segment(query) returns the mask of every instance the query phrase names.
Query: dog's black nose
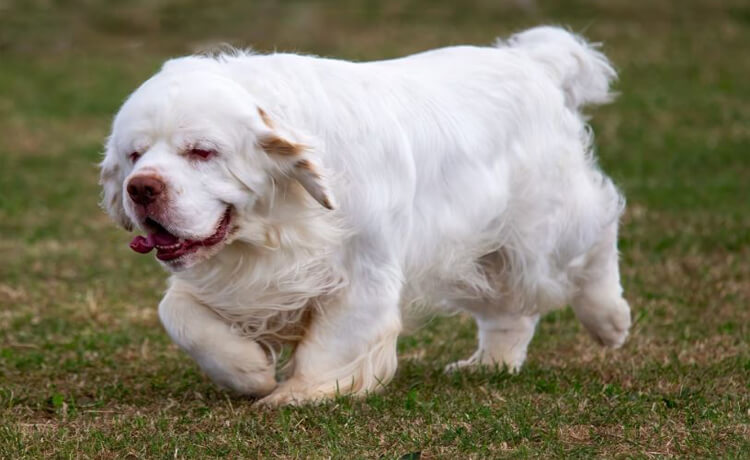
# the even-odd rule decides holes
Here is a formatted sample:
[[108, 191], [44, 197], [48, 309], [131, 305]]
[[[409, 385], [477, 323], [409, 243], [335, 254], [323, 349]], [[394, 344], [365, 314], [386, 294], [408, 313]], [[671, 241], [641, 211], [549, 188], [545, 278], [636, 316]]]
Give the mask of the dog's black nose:
[[158, 177], [151, 175], [142, 175], [133, 177], [127, 184], [127, 191], [132, 201], [143, 206], [153, 203], [158, 197], [165, 190], [166, 186], [164, 182]]

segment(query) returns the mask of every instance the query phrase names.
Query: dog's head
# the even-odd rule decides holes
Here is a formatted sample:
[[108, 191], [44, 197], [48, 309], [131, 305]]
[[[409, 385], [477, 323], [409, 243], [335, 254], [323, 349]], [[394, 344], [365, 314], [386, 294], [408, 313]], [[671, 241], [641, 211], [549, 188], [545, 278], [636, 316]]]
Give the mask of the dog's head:
[[279, 181], [296, 181], [323, 207], [332, 209], [333, 203], [311, 149], [292, 132], [265, 111], [247, 90], [220, 72], [202, 69], [197, 58], [194, 66], [189, 61], [166, 67], [135, 91], [124, 104], [115, 118], [101, 166], [101, 183], [103, 187], [103, 206], [114, 220], [129, 230], [136, 228], [147, 235], [133, 238], [131, 248], [144, 254], [156, 248], [156, 257], [172, 270], [184, 269], [213, 256], [229, 243], [258, 212], [259, 203], [270, 201]]

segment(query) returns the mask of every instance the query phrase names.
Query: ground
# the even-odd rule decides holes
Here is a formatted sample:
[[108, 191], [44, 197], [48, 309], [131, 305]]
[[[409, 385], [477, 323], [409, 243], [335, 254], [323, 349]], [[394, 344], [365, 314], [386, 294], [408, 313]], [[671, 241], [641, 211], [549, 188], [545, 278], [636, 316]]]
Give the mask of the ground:
[[[88, 1], [0, 0], [0, 458], [77, 457], [161, 457], [400, 458], [575, 457], [750, 456], [750, 88], [750, 7], [745, 1], [680, 1], [578, 0], [550, 6], [534, 0], [402, 1], [301, 2], [231, 1], [223, 4], [185, 0], [104, 2]], [[345, 397], [318, 407], [263, 409], [216, 389], [170, 341], [157, 322], [156, 307], [167, 278], [153, 260], [128, 250], [129, 234], [115, 227], [98, 208], [97, 163], [112, 115], [127, 94], [155, 70], [163, 59], [227, 42], [263, 50], [292, 50], [357, 59], [384, 58], [451, 43], [491, 43], [496, 36], [541, 23], [565, 24], [601, 43], [621, 73], [615, 103], [592, 111], [600, 162], [629, 198], [620, 240], [623, 281], [635, 319], [630, 340], [620, 351], [602, 350], [592, 343], [568, 309], [543, 318], [524, 369], [517, 376], [497, 371], [443, 375], [443, 365], [470, 355], [475, 345], [472, 321], [460, 316], [436, 319], [399, 342], [400, 370], [385, 392], [358, 401]]]

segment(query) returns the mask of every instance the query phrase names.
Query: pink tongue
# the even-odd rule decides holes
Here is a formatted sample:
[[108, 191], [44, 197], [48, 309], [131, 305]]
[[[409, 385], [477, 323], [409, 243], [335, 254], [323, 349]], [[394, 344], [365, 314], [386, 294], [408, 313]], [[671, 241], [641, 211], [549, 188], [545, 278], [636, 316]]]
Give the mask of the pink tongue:
[[151, 235], [147, 237], [141, 236], [137, 236], [131, 241], [130, 246], [131, 249], [139, 253], [145, 254], [151, 251], [154, 247], [153, 239]]
[[179, 238], [173, 235], [165, 230], [160, 230], [156, 233], [149, 234], [149, 238], [153, 241], [154, 245], [167, 246], [175, 244], [179, 242]]
[[145, 237], [140, 235], [135, 237], [130, 244], [131, 249], [139, 253], [145, 254], [151, 251], [156, 245], [163, 246], [167, 246], [175, 244], [179, 242], [179, 238], [164, 230], [159, 230], [158, 232], [149, 234]]

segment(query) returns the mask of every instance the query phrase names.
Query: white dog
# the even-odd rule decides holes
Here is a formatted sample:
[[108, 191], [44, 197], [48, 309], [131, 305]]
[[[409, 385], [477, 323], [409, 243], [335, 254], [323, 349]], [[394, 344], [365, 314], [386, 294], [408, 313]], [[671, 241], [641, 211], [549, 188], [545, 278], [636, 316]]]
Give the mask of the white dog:
[[[101, 169], [105, 208], [120, 225], [147, 233], [134, 239], [130, 247], [143, 254], [156, 248], [156, 257], [172, 274], [169, 289], [159, 306], [160, 319], [169, 334], [217, 384], [244, 394], [264, 396], [263, 403], [280, 404], [322, 399], [338, 393], [365, 394], [389, 382], [397, 368], [396, 344], [406, 314], [416, 305], [471, 312], [478, 324], [478, 349], [473, 356], [448, 368], [498, 364], [516, 372], [523, 363], [540, 314], [570, 303], [581, 322], [598, 342], [613, 348], [624, 344], [630, 324], [630, 313], [620, 285], [616, 245], [618, 220], [625, 203], [612, 182], [598, 169], [591, 149], [592, 134], [579, 109], [585, 104], [609, 101], [609, 83], [617, 76], [605, 57], [581, 38], [555, 27], [538, 27], [516, 35], [491, 47], [449, 47], [394, 60], [360, 63], [291, 54], [258, 55], [244, 52], [173, 59], [129, 97], [115, 118]], [[278, 351], [289, 344], [292, 353], [282, 382], [276, 381]]]

